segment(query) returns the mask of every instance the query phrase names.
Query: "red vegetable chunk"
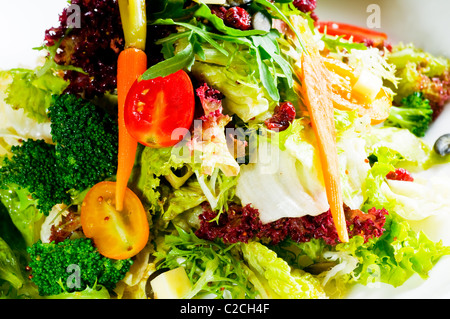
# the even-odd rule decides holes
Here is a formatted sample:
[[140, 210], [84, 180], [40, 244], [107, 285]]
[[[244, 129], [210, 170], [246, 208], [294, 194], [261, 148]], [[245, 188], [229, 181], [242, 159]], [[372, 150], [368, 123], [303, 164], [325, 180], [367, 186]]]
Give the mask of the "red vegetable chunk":
[[386, 176], [387, 179], [401, 181], [407, 181], [412, 182], [415, 180], [414, 179], [410, 172], [405, 169], [401, 168], [399, 168], [394, 171], [389, 172]]
[[225, 23], [227, 26], [242, 30], [246, 30], [250, 29], [251, 25], [251, 19], [249, 14], [245, 9], [238, 7], [232, 7], [226, 11], [223, 18]]
[[137, 80], [131, 87], [126, 98], [125, 104], [124, 115], [125, 124], [130, 135], [140, 143], [147, 146], [156, 148], [173, 146], [184, 137], [176, 132], [187, 132], [193, 121], [195, 106], [195, 99], [193, 85], [187, 73], [181, 70], [165, 77], [159, 77], [148, 80]]
[[295, 118], [296, 114], [295, 108], [291, 102], [285, 102], [275, 108], [273, 116], [265, 121], [265, 123], [268, 129], [282, 131], [286, 130]]

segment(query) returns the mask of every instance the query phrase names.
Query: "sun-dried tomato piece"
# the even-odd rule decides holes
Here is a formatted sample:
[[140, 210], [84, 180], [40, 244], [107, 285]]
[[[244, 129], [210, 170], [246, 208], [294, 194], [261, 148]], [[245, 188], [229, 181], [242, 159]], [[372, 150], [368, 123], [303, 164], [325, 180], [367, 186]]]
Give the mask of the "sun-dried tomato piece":
[[293, 3], [294, 6], [299, 10], [305, 13], [314, 11], [316, 8], [316, 0], [294, 0]]
[[232, 7], [228, 9], [224, 15], [223, 19], [225, 24], [230, 27], [242, 30], [246, 30], [250, 29], [251, 25], [251, 18], [248, 12], [244, 9], [240, 7]]
[[401, 168], [398, 168], [393, 171], [389, 172], [386, 176], [387, 179], [401, 181], [407, 181], [412, 182], [415, 180], [414, 179], [410, 172], [405, 169]]
[[275, 108], [274, 113], [272, 117], [265, 121], [265, 123], [268, 129], [282, 131], [286, 130], [295, 118], [296, 114], [295, 108], [291, 102], [285, 102]]
[[74, 233], [81, 230], [81, 224], [80, 215], [75, 212], [71, 211], [65, 216], [63, 215], [60, 223], [56, 225], [52, 225], [51, 230], [51, 234], [49, 240], [51, 242], [59, 243], [70, 237]]

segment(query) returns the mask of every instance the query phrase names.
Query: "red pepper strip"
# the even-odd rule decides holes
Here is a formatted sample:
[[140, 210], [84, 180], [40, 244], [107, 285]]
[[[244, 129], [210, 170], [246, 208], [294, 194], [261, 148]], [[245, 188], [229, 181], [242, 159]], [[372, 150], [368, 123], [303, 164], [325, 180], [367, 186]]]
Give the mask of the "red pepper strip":
[[371, 29], [364, 28], [357, 26], [338, 22], [328, 21], [319, 21], [315, 24], [320, 33], [325, 33], [332, 36], [343, 36], [343, 38], [349, 40], [352, 36], [354, 42], [361, 43], [370, 44], [373, 46], [377, 46], [383, 44], [388, 38], [386, 34], [381, 32], [375, 31]]

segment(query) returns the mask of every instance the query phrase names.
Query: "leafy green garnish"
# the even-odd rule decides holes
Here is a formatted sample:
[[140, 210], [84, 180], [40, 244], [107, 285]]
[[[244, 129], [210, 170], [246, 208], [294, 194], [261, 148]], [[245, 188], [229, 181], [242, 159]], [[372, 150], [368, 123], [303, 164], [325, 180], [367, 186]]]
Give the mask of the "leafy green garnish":
[[188, 43], [186, 47], [175, 55], [151, 67], [140, 76], [141, 80], [149, 80], [158, 77], [164, 77], [168, 75], [176, 72], [183, 69], [190, 69], [195, 60], [195, 56], [192, 44]]
[[348, 41], [342, 38], [345, 36], [341, 36], [333, 37], [326, 35], [322, 35], [324, 36], [320, 39], [325, 43], [325, 46], [332, 52], [337, 52], [344, 49], [349, 52], [354, 49], [355, 50], [367, 50], [367, 47], [362, 43], [356, 43]]
[[14, 109], [24, 109], [27, 116], [41, 123], [42, 122], [48, 121], [47, 111], [52, 101], [52, 94], [61, 94], [68, 85], [68, 82], [61, 78], [53, 74], [51, 70], [41, 74], [40, 69], [35, 70], [18, 68], [7, 71], [1, 71], [0, 76], [10, 76], [12, 80], [7, 89], [7, 95], [6, 101]]
[[165, 236], [165, 244], [168, 248], [167, 252], [159, 252], [155, 253], [156, 257], [161, 261], [158, 265], [158, 269], [184, 267], [193, 287], [185, 298], [200, 298], [206, 295], [212, 296], [217, 299], [228, 298], [241, 299], [246, 298], [251, 299], [257, 296], [251, 285], [247, 278], [248, 274], [242, 263], [237, 256], [236, 245], [226, 245], [201, 239], [197, 237], [194, 233], [185, 231], [177, 227], [177, 234]]

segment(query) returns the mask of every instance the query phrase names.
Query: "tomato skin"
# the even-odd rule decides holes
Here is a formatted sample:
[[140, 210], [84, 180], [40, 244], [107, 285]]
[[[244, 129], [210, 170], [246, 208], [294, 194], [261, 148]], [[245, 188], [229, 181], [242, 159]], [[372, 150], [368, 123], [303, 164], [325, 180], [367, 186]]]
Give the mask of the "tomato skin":
[[318, 27], [319, 32], [324, 33], [326, 28], [327, 35], [338, 36], [343, 36], [343, 38], [348, 40], [352, 36], [354, 42], [363, 43], [372, 42], [376, 46], [384, 43], [384, 42], [389, 37], [384, 33], [361, 27], [344, 23], [335, 22], [331, 21], [318, 21], [314, 24]]
[[147, 146], [156, 148], [173, 146], [180, 141], [183, 137], [178, 134], [171, 136], [177, 128], [186, 131], [190, 128], [194, 117], [195, 101], [193, 85], [188, 75], [182, 69], [165, 77], [160, 77], [148, 80], [142, 80], [138, 79], [132, 86], [129, 91], [126, 98], [124, 111], [125, 123], [129, 133], [132, 136], [140, 143]]
[[123, 208], [120, 212], [115, 209], [115, 198], [116, 182], [105, 181], [97, 184], [89, 190], [82, 204], [81, 213], [81, 223], [83, 231], [86, 237], [92, 238], [100, 254], [113, 259], [127, 259], [139, 253], [146, 246], [149, 236], [149, 226], [146, 213], [139, 198], [129, 189], [126, 190], [124, 199]]

